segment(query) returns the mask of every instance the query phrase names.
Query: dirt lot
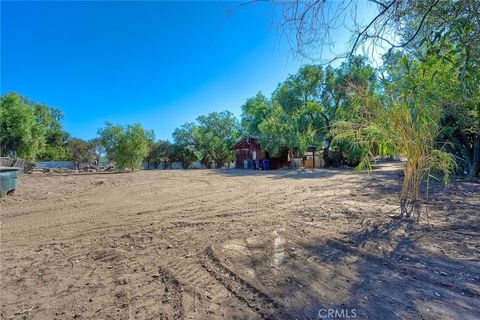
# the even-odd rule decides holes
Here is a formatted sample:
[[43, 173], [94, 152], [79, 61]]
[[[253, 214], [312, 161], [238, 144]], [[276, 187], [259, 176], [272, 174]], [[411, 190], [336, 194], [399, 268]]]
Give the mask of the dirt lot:
[[428, 209], [429, 222], [426, 217], [410, 228], [404, 223], [387, 217], [397, 209], [400, 175], [393, 165], [382, 165], [369, 176], [355, 174], [349, 170], [282, 171], [258, 172], [235, 170], [152, 171], [129, 174], [104, 174], [59, 176], [23, 175], [17, 193], [0, 201], [1, 233], [1, 319], [310, 319], [325, 318], [390, 319], [480, 319], [480, 183], [457, 181], [448, 190], [436, 185], [431, 192]]

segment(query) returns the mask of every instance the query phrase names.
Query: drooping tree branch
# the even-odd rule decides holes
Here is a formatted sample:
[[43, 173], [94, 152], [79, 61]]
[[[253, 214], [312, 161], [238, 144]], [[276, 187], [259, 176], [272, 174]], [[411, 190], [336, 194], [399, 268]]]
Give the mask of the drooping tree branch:
[[427, 17], [433, 8], [438, 4], [440, 0], [436, 0], [432, 5], [430, 5], [428, 9], [422, 17], [420, 22], [418, 26], [413, 35], [404, 42], [398, 45], [392, 45], [388, 51], [387, 54], [388, 57], [390, 55], [392, 50], [396, 48], [402, 48], [408, 46], [418, 35], [422, 28]]
[[[324, 0], [300, 0], [280, 2], [271, 1], [283, 10], [283, 17], [279, 24], [295, 52], [308, 59], [318, 61], [327, 57], [323, 55], [325, 49], [329, 49], [333, 57], [329, 54], [328, 63], [338, 59], [351, 57], [357, 53], [360, 48], [369, 51], [373, 54], [388, 53], [397, 48], [408, 48], [426, 28], [433, 28], [426, 25], [429, 16], [434, 15], [435, 27], [442, 23], [440, 17], [446, 9], [440, 0], [427, 0], [423, 1], [411, 0], [368, 0], [370, 11], [376, 7], [377, 13], [366, 21], [363, 21], [367, 16], [360, 10], [360, 6], [366, 6], [364, 0], [346, 0], [342, 1]], [[342, 52], [334, 52], [333, 32], [341, 27], [351, 34], [350, 45]], [[433, 9], [441, 3], [443, 7], [436, 11]], [[452, 6], [468, 6], [461, 4], [453, 3]], [[452, 15], [458, 15], [454, 11]], [[418, 20], [418, 24], [413, 23]]]
[[393, 0], [386, 6], [384, 6], [384, 9], [372, 19], [368, 25], [357, 35], [350, 52], [350, 56], [353, 56], [357, 48], [357, 46], [361, 38], [376, 21], [381, 17], [395, 4], [397, 0]]

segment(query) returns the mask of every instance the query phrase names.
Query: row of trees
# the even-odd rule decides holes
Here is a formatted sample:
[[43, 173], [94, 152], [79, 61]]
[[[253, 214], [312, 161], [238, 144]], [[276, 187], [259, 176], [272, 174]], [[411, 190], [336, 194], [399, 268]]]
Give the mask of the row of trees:
[[93, 139], [89, 141], [71, 137], [63, 128], [61, 122], [63, 115], [62, 111], [58, 109], [49, 107], [43, 104], [32, 101], [26, 97], [13, 93], [4, 94], [0, 99], [0, 155], [24, 159], [32, 161], [68, 160], [72, 160], [76, 162], [78, 167], [81, 163], [91, 163], [99, 160], [102, 152], [101, 142], [97, 139]]
[[0, 145], [2, 154], [33, 160], [72, 160], [78, 163], [90, 163], [104, 156], [121, 168], [139, 168], [144, 160], [149, 166], [166, 168], [173, 162], [181, 162], [186, 169], [193, 161], [200, 161], [207, 167], [221, 167], [233, 160], [232, 146], [244, 133], [259, 136], [264, 148], [273, 156], [289, 150], [301, 155], [309, 146], [323, 147], [323, 159], [326, 166], [342, 163], [357, 165], [362, 169], [368, 168], [371, 158], [378, 155], [404, 155], [411, 159], [418, 156], [422, 170], [414, 170], [422, 173], [439, 170], [450, 173], [458, 163], [458, 172], [473, 177], [479, 173], [479, 109], [478, 94], [465, 99], [465, 90], [476, 91], [473, 87], [464, 88], [465, 80], [459, 77], [452, 77], [458, 67], [459, 59], [455, 51], [451, 50], [439, 57], [425, 54], [397, 53], [389, 56], [381, 69], [373, 68], [365, 57], [355, 56], [348, 59], [338, 67], [314, 65], [307, 65], [281, 83], [269, 98], [260, 93], [244, 102], [240, 121], [230, 111], [216, 112], [198, 117], [195, 122], [184, 124], [173, 132], [173, 143], [165, 140], [155, 141], [154, 132], [146, 130], [139, 124], [123, 126], [109, 123], [98, 131], [99, 137], [89, 141], [69, 137], [61, 125], [62, 114], [60, 110], [48, 107], [13, 93], [1, 97], [0, 122], [1, 128]]
[[212, 113], [198, 118], [196, 123], [187, 123], [173, 133], [175, 144], [165, 140], [155, 141], [155, 135], [153, 130], [146, 130], [139, 123], [123, 126], [107, 122], [105, 126], [98, 131], [98, 137], [88, 141], [77, 138], [73, 138], [62, 128], [61, 121], [63, 115], [61, 111], [33, 101], [15, 93], [8, 93], [0, 98], [0, 156], [7, 156], [35, 161], [64, 160], [70, 160], [76, 162], [77, 168], [82, 164], [89, 164], [98, 162], [102, 159], [115, 162], [116, 166], [121, 169], [139, 169], [144, 161], [156, 168], [162, 165], [165, 169], [173, 162], [181, 162], [186, 169], [193, 161], [199, 160], [208, 167], [215, 165], [219, 167], [233, 160], [230, 148], [239, 136], [240, 130], [238, 120], [228, 111]]
[[186, 123], [173, 132], [174, 144], [166, 140], [160, 140], [152, 144], [149, 152], [146, 158], [147, 163], [155, 168], [168, 168], [172, 162], [181, 162], [184, 168], [188, 168], [191, 163], [198, 160], [208, 168], [214, 167], [222, 167], [233, 161], [233, 154], [231, 148], [241, 135], [241, 128], [239, 122], [230, 111], [224, 111], [222, 112], [213, 112], [207, 115], [203, 115], [197, 118], [195, 122]]

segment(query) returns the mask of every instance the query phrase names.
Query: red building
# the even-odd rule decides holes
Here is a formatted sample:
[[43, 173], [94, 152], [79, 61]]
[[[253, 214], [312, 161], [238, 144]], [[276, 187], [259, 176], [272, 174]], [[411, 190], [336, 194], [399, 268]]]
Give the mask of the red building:
[[[277, 169], [285, 167], [288, 167], [288, 151], [286, 151], [278, 157], [270, 157], [269, 153], [264, 150], [261, 145], [260, 138], [252, 135], [243, 137], [236, 145], [234, 145], [231, 149], [235, 151], [235, 168], [253, 168], [257, 169], [259, 168], [263, 168], [264, 160], [268, 160], [271, 169]], [[254, 163], [254, 167], [248, 165], [249, 161]]]

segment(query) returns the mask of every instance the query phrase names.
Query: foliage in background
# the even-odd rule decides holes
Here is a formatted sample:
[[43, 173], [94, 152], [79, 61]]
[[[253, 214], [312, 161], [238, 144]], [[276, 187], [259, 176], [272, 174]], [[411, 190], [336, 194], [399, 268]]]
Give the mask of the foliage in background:
[[[480, 46], [476, 45], [480, 40], [480, 3], [475, 0], [454, 1], [450, 0], [441, 0], [431, 4], [419, 2], [415, 2], [397, 13], [395, 20], [399, 23], [408, 22], [417, 22], [404, 25], [403, 30], [400, 34], [402, 39], [413, 39], [402, 49], [423, 63], [430, 63], [434, 61], [439, 66], [435, 75], [436, 80], [435, 91], [436, 102], [442, 109], [441, 123], [443, 128], [439, 140], [447, 142], [446, 149], [456, 156], [456, 160], [460, 167], [460, 173], [470, 177], [474, 177], [480, 174]], [[423, 20], [423, 24], [417, 23]]]
[[194, 140], [196, 144], [196, 148], [199, 152], [202, 159], [207, 159], [211, 162], [214, 163], [217, 168], [222, 168], [225, 164], [233, 161], [233, 151], [230, 149], [235, 143], [239, 137], [239, 124], [237, 120], [230, 111], [224, 111], [220, 112], [213, 112], [207, 115], [198, 116], [197, 121], [198, 125], [194, 128]]
[[193, 162], [197, 160], [197, 157], [194, 151], [191, 147], [184, 145], [178, 144], [174, 144], [172, 147], [172, 159], [171, 157], [172, 162], [181, 162], [184, 169], [187, 169], [190, 165]]
[[184, 169], [188, 168], [191, 163], [198, 160], [198, 156], [195, 150], [195, 135], [194, 137], [195, 123], [186, 123], [175, 130], [172, 135], [175, 143], [173, 147], [173, 153], [172, 155], [173, 161], [181, 162]]
[[51, 108], [41, 104], [37, 104], [35, 108], [37, 119], [45, 128], [45, 148], [37, 155], [37, 159], [42, 161], [63, 160], [70, 160], [71, 156], [67, 145], [68, 140], [70, 136], [63, 128], [61, 122], [63, 118], [63, 114], [61, 110], [55, 108]]
[[[431, 58], [440, 59], [445, 62], [444, 68], [449, 71], [449, 78], [436, 78], [446, 90], [438, 104], [442, 105], [442, 126], [447, 128], [440, 133], [439, 140], [448, 142], [446, 149], [455, 154], [462, 173], [470, 177], [479, 176], [480, 169], [480, 45], [480, 2], [476, 0], [436, 0], [426, 1], [404, 0], [382, 0], [370, 1], [377, 7], [371, 19], [366, 19], [357, 11], [365, 5], [361, 0], [337, 1], [296, 0], [276, 3], [282, 7], [284, 13], [280, 22], [287, 35], [292, 37], [296, 52], [304, 56], [321, 59], [326, 46], [335, 42], [330, 38], [331, 32], [346, 21], [352, 21], [353, 28], [347, 29], [352, 39], [332, 60], [350, 58], [359, 52], [372, 57], [385, 50], [384, 64], [394, 68], [398, 62], [398, 57], [406, 53], [417, 60], [425, 62]], [[404, 81], [399, 77], [397, 81]]]
[[147, 156], [150, 148], [154, 139], [154, 132], [146, 130], [139, 124], [128, 125], [126, 126], [116, 125], [107, 122], [104, 128], [100, 129], [98, 132], [102, 144], [109, 160], [114, 162], [119, 169], [129, 169], [133, 170], [141, 168], [142, 162]]
[[[291, 76], [277, 88], [270, 100], [261, 94], [247, 100], [242, 107], [242, 124], [244, 131], [260, 137], [263, 147], [274, 156], [289, 150], [301, 155], [308, 148], [312, 146], [323, 149], [323, 160], [325, 165], [357, 164], [361, 155], [367, 151], [346, 141], [334, 140], [332, 133], [333, 124], [337, 121], [349, 119], [350, 115], [351, 102], [350, 88], [354, 86], [366, 90], [376, 90], [378, 85], [375, 71], [363, 57], [353, 57], [336, 68], [328, 66], [324, 69], [320, 66], [308, 65], [301, 68], [296, 74]], [[332, 148], [336, 150], [336, 157], [330, 159], [330, 153]]]
[[70, 155], [70, 159], [75, 163], [77, 171], [79, 169], [81, 164], [88, 164], [93, 163], [96, 159], [95, 146], [95, 142], [91, 141], [91, 142], [81, 139], [77, 138], [73, 138], [68, 141], [68, 147]]
[[196, 123], [187, 123], [174, 131], [173, 135], [175, 143], [177, 146], [177, 153], [183, 148], [183, 156], [194, 154], [190, 159], [198, 159], [209, 168], [214, 164], [218, 169], [233, 160], [233, 151], [230, 149], [240, 136], [239, 131], [239, 125], [238, 121], [231, 112], [227, 111], [221, 112], [213, 112], [207, 115], [202, 115], [198, 117]]
[[13, 93], [4, 94], [0, 99], [0, 152], [2, 156], [11, 156], [30, 160], [58, 158], [54, 160], [61, 160], [69, 158], [68, 151], [65, 145], [68, 135], [63, 129], [61, 125], [61, 120], [63, 116], [61, 111], [30, 100], [26, 97]]
[[259, 125], [267, 118], [271, 115], [272, 110], [270, 102], [267, 97], [260, 92], [255, 96], [246, 100], [246, 101], [242, 106], [241, 126], [244, 131], [249, 134], [258, 136], [262, 134], [259, 129]]
[[13, 93], [1, 96], [0, 121], [0, 140], [1, 156], [21, 157], [30, 160], [35, 160], [36, 155], [44, 146], [44, 137], [38, 134], [40, 129], [36, 121], [35, 111], [31, 102], [26, 98]]
[[167, 140], [157, 140], [151, 147], [149, 153], [146, 159], [147, 164], [149, 169], [151, 163], [153, 164], [153, 168], [158, 169], [161, 163], [163, 170], [167, 168], [173, 160], [174, 156], [174, 146]]
[[359, 168], [369, 167], [369, 160], [376, 154], [397, 153], [407, 157], [402, 194], [402, 214], [408, 216], [415, 210], [419, 196], [422, 179], [428, 181], [434, 171], [442, 171], [445, 182], [459, 163], [460, 173], [472, 178], [480, 174], [480, 45], [480, 2], [476, 0], [434, 0], [430, 1], [400, 0], [384, 0], [372, 1], [377, 9], [372, 18], [362, 22], [357, 12], [362, 4], [359, 0], [334, 2], [310, 0], [306, 1], [297, 0], [278, 4], [285, 9], [281, 23], [294, 38], [297, 52], [307, 57], [312, 53], [321, 57], [325, 44], [331, 43], [330, 32], [348, 19], [353, 21], [353, 27], [348, 30], [351, 34], [351, 41], [344, 54], [339, 54], [336, 58], [352, 58], [359, 49], [373, 57], [380, 50], [387, 50], [384, 58], [383, 91], [359, 94], [352, 90], [357, 100], [357, 110], [351, 113], [354, 117], [335, 121], [335, 140], [359, 146], [367, 151]]

